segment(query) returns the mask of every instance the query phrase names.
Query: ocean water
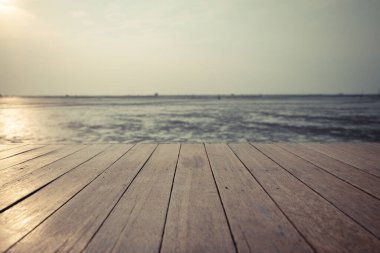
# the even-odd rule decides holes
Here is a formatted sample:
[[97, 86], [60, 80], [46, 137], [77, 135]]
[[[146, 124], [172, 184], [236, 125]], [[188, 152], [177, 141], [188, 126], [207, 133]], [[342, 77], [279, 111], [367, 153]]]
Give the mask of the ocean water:
[[214, 96], [197, 97], [193, 96], [183, 97], [178, 96], [168, 97], [161, 96], [157, 97], [0, 97], [0, 143], [61, 143], [156, 142], [310, 142], [359, 141], [380, 141], [380, 96], [248, 96], [244, 97], [234, 96], [218, 98]]

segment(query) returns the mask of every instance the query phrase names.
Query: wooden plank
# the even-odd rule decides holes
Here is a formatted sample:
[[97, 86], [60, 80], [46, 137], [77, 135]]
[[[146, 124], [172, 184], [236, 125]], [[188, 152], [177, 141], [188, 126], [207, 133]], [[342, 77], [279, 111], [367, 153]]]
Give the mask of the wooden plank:
[[380, 152], [380, 143], [378, 142], [374, 143], [373, 142], [369, 143], [365, 143], [372, 148], [375, 152]]
[[47, 145], [24, 145], [19, 147], [18, 147], [8, 150], [4, 151], [0, 153], [0, 160], [14, 156], [19, 155], [26, 152], [46, 146]]
[[341, 147], [346, 147], [350, 149], [354, 149], [354, 150], [364, 154], [368, 153], [372, 155], [379, 155], [380, 153], [380, 147], [379, 143], [371, 143], [366, 142], [362, 143], [335, 143], [334, 145]]
[[1, 172], [0, 185], [0, 189], [5, 185], [3, 184], [9, 183], [18, 179], [35, 170], [45, 166], [71, 154], [85, 147], [84, 145], [65, 145], [51, 152], [44, 155], [28, 161], [2, 170]]
[[168, 252], [235, 252], [235, 248], [224, 212], [217, 190], [203, 144], [183, 144], [181, 150], [168, 212], [161, 253]]
[[329, 145], [320, 144], [316, 144], [315, 143], [311, 144], [307, 144], [307, 147], [309, 147], [319, 152], [327, 155], [335, 159], [343, 162], [353, 166], [366, 172], [376, 176], [380, 178], [380, 164], [367, 160], [369, 159], [364, 159], [357, 156], [349, 155], [347, 153], [337, 149], [329, 147]]
[[110, 145], [91, 145], [69, 156], [54, 162], [31, 172], [19, 178], [15, 181], [11, 182], [0, 187], [0, 212], [9, 206], [39, 189], [64, 174], [92, 158], [104, 150]]
[[0, 152], [7, 151], [7, 150], [11, 150], [11, 149], [27, 145], [25, 144], [2, 144], [4, 145], [0, 145]]
[[232, 149], [260, 183], [281, 209], [317, 252], [374, 252], [380, 248], [379, 240], [372, 235], [347, 216], [333, 206], [282, 168], [249, 144], [230, 144]]
[[13, 156], [1, 160], [0, 167], [0, 172], [3, 172], [3, 170], [12, 166], [23, 163], [47, 154], [54, 151], [63, 146], [64, 145], [49, 145], [47, 146], [46, 146], [35, 149]]
[[115, 208], [86, 248], [85, 252], [97, 252], [101, 253], [110, 252], [159, 252], [160, 244], [164, 227], [168, 204], [179, 151], [179, 144], [161, 144], [154, 153], [142, 170], [137, 176], [118, 203]]
[[114, 145], [104, 151], [90, 160], [82, 164], [56, 180], [39, 191], [0, 214], [0, 252], [4, 251], [10, 247], [26, 235], [79, 192], [113, 164], [118, 159], [130, 149], [132, 145]]
[[229, 148], [226, 144], [206, 144], [206, 148], [211, 166], [232, 231], [238, 252], [314, 252], [276, 205]]
[[306, 160], [336, 176], [347, 182], [380, 199], [380, 178], [373, 176], [347, 164], [339, 161], [321, 153], [317, 152], [314, 150], [298, 144], [278, 144], [283, 148], [288, 151]]
[[155, 144], [138, 144], [113, 164], [90, 184], [81, 191], [40, 225], [11, 248], [8, 252], [53, 252], [57, 251], [64, 252], [79, 252], [83, 250], [89, 241], [100, 227], [127, 188], [154, 150], [156, 146]]
[[377, 199], [363, 192], [312, 164], [307, 162], [275, 145], [265, 144], [255, 144], [255, 146], [273, 160], [279, 164], [293, 175], [317, 192], [347, 215], [356, 221], [379, 238], [380, 236], [380, 201]]
[[347, 153], [347, 155], [354, 156], [358, 156], [363, 159], [368, 159], [368, 160], [377, 164], [380, 164], [380, 151], [378, 150], [374, 147], [365, 143], [337, 143], [333, 144], [328, 144], [329, 146], [330, 147], [343, 152]]

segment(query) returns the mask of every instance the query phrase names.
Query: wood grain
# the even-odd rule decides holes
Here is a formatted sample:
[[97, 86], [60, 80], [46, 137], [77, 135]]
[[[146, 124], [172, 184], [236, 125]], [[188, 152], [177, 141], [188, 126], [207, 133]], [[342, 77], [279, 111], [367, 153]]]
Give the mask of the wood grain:
[[4, 151], [10, 150], [16, 148], [27, 145], [25, 144], [3, 144], [1, 145], [0, 146], [0, 153]]
[[114, 163], [98, 177], [69, 201], [61, 208], [8, 251], [11, 252], [53, 252], [57, 251], [64, 252], [79, 252], [83, 250], [92, 237], [100, 227], [133, 179], [140, 170], [155, 148], [156, 144], [138, 144], [127, 153]]
[[23, 163], [47, 154], [62, 147], [62, 145], [49, 145], [47, 146], [39, 147], [19, 154], [2, 159], [0, 163], [0, 172], [1, 172], [5, 169], [15, 165]]
[[31, 231], [68, 201], [96, 178], [125, 153], [131, 148], [131, 145], [118, 146], [110, 146], [110, 148], [66, 174], [29, 197], [11, 208], [0, 214], [0, 252], [7, 249]]
[[59, 160], [35, 170], [19, 178], [15, 181], [10, 182], [0, 187], [0, 212], [4, 210], [7, 207], [24, 197], [30, 194], [76, 167], [94, 157], [110, 145], [91, 145], [69, 156]]
[[102, 253], [111, 252], [159, 252], [159, 249], [162, 236], [172, 183], [175, 171], [180, 144], [160, 144], [152, 156], [125, 193], [118, 203], [115, 208], [87, 247], [85, 252], [97, 252]]
[[19, 155], [32, 150], [40, 148], [45, 146], [47, 145], [24, 145], [19, 147], [13, 148], [11, 148], [1, 152], [0, 155], [0, 160], [1, 160], [14, 156]]
[[321, 144], [307, 144], [307, 147], [309, 147], [319, 152], [338, 160], [353, 166], [366, 172], [376, 176], [380, 178], [380, 164], [370, 160], [359, 157], [360, 156], [351, 155], [348, 153], [343, 151], [336, 148], [330, 147], [329, 145]]
[[137, 144], [106, 144], [80, 145], [75, 144], [23, 145], [0, 145], [0, 252], [192, 252], [361, 252], [380, 252], [379, 229], [380, 225], [379, 208], [379, 159], [380, 143], [288, 144], [245, 144]]
[[9, 183], [18, 179], [40, 168], [48, 165], [56, 161], [76, 152], [85, 147], [84, 145], [65, 145], [51, 152], [44, 155], [23, 163], [1, 170], [0, 186], [0, 190], [4, 185], [4, 184]]
[[236, 244], [238, 252], [313, 252], [310, 247], [263, 189], [252, 176], [226, 144], [205, 144], [210, 162], [222, 200], [231, 228]]
[[293, 144], [280, 144], [279, 146], [292, 153], [306, 160], [336, 176], [347, 182], [380, 199], [380, 178], [373, 176], [347, 164], [339, 161], [321, 153], [315, 151], [315, 150], [308, 148], [303, 145]]
[[161, 252], [235, 252], [234, 244], [217, 190], [203, 144], [182, 144], [178, 165], [171, 198]]
[[380, 201], [373, 197], [332, 175], [310, 163], [276, 146], [268, 144], [255, 144], [255, 146], [273, 160], [281, 165], [281, 166], [322, 196], [338, 208], [347, 215], [356, 221], [380, 239]]
[[291, 221], [297, 229], [307, 240], [317, 252], [369, 252], [379, 248], [380, 244], [378, 239], [365, 230], [350, 218], [344, 214], [308, 187], [249, 144], [236, 144], [230, 146], [281, 209]]
[[345, 152], [349, 155], [354, 156], [358, 156], [363, 159], [367, 159], [378, 164], [380, 163], [380, 150], [367, 143], [357, 143], [353, 144], [341, 143], [336, 143], [332, 144], [329, 144], [329, 147]]

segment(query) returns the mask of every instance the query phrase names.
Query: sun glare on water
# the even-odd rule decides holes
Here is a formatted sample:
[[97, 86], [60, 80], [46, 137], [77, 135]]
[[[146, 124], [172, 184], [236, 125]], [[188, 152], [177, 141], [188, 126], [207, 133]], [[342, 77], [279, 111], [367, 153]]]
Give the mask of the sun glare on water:
[[0, 0], [0, 15], [3, 14], [9, 14], [17, 11], [17, 9], [12, 0]]

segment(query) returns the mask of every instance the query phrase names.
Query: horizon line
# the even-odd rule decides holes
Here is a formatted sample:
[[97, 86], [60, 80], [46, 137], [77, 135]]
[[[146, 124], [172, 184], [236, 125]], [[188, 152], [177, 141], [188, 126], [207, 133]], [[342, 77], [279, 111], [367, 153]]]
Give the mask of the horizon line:
[[250, 94], [228, 93], [224, 93], [216, 94], [218, 93], [210, 94], [167, 94], [152, 93], [148, 94], [126, 94], [120, 95], [110, 94], [96, 95], [74, 94], [68, 94], [40, 95], [22, 95], [4, 94], [0, 94], [0, 98], [9, 97], [192, 97], [196, 96], [201, 97], [217, 96], [224, 97], [252, 97], [275, 96], [379, 96], [380, 93], [300, 93], [296, 94], [292, 93], [276, 93], [270, 94], [266, 93], [260, 94]]

